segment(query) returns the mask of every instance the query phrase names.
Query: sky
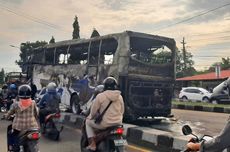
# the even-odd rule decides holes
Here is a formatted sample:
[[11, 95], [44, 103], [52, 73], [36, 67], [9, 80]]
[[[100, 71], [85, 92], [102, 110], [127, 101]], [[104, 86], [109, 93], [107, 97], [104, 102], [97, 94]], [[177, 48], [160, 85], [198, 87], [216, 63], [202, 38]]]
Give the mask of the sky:
[[[186, 50], [193, 55], [194, 65], [197, 70], [204, 70], [216, 62], [221, 62], [221, 57], [230, 57], [230, 0], [83, 0], [48, 0], [44, 1], [38, 0], [0, 0], [0, 68], [4, 68], [5, 72], [20, 71], [20, 68], [15, 64], [15, 60], [19, 60], [20, 44], [28, 41], [32, 42], [39, 41], [44, 41], [48, 42], [53, 35], [56, 42], [66, 40], [72, 39], [72, 33], [73, 29], [72, 24], [76, 14], [78, 17], [81, 38], [89, 38], [94, 28], [102, 35], [122, 32], [128, 30], [175, 38], [178, 49], [181, 49], [183, 37], [185, 38], [186, 45]], [[16, 46], [11, 47], [10, 45]]]

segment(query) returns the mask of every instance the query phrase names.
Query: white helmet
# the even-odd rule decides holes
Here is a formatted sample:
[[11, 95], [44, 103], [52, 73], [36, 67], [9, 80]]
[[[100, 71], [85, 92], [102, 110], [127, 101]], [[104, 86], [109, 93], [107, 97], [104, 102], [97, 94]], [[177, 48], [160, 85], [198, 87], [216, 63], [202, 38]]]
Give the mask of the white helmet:
[[47, 86], [47, 91], [49, 92], [56, 91], [56, 87], [57, 87], [55, 83], [54, 82], [50, 82]]

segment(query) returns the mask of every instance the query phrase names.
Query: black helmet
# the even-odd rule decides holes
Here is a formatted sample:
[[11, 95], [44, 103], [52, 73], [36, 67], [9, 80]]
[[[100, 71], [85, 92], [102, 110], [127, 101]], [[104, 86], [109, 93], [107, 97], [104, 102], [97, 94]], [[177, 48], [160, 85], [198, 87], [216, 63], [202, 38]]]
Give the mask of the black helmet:
[[19, 87], [18, 94], [19, 98], [27, 99], [31, 97], [31, 87], [28, 85], [22, 85]]
[[107, 77], [106, 80], [105, 78], [103, 82], [104, 86], [104, 90], [113, 90], [117, 89], [117, 84], [118, 86], [117, 81], [114, 77]]

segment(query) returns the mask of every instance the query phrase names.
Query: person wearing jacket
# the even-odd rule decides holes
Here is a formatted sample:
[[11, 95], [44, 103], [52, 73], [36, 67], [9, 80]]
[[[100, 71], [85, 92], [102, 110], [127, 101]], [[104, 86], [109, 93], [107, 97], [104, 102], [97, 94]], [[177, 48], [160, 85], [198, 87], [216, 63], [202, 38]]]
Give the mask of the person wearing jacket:
[[13, 84], [10, 84], [6, 99], [7, 99], [7, 110], [9, 110], [11, 105], [13, 104], [13, 100], [16, 99], [16, 98], [18, 94], [18, 92], [16, 84], [12, 83]]
[[[207, 141], [203, 141], [200, 143], [196, 143], [190, 142], [187, 144], [187, 148], [195, 151], [206, 152], [221, 152], [225, 149], [227, 148], [227, 152], [230, 152], [230, 116], [225, 126], [222, 131], [221, 131], [219, 135], [218, 135], [214, 138], [211, 140]], [[230, 76], [226, 81], [217, 86], [213, 91], [212, 97], [213, 97], [225, 91], [230, 95]]]
[[[95, 130], [102, 130], [107, 128], [108, 127], [122, 124], [122, 122], [124, 111], [124, 104], [123, 99], [119, 90], [117, 90], [117, 82], [115, 78], [111, 77], [107, 77], [103, 82], [104, 86], [104, 92], [98, 94], [95, 99], [93, 103], [91, 108], [90, 113], [86, 120], [86, 131], [89, 143], [87, 147], [87, 149], [94, 151], [96, 150], [95, 134]], [[95, 122], [95, 118], [99, 111], [100, 115], [109, 104], [111, 100], [111, 104], [108, 108], [104, 115], [102, 120], [99, 124]]]
[[[22, 131], [25, 131], [31, 129], [39, 129], [39, 126], [37, 121], [38, 113], [38, 109], [36, 103], [31, 98], [31, 89], [29, 85], [21, 85], [18, 91], [19, 101], [15, 101], [12, 105], [9, 111], [3, 116], [8, 119], [11, 115], [15, 114], [12, 125], [13, 132], [12, 136], [15, 138], [13, 139], [17, 139], [18, 134]], [[34, 145], [30, 145], [34, 147], [33, 148], [34, 152], [38, 152], [39, 151], [37, 141], [33, 141]]]
[[41, 126], [43, 123], [44, 125], [45, 117], [48, 115], [52, 113], [55, 113], [60, 112], [59, 105], [60, 101], [61, 101], [60, 97], [57, 92], [56, 89], [56, 84], [54, 82], [50, 82], [47, 86], [47, 91], [39, 103], [39, 109], [40, 107], [39, 114], [39, 118]]

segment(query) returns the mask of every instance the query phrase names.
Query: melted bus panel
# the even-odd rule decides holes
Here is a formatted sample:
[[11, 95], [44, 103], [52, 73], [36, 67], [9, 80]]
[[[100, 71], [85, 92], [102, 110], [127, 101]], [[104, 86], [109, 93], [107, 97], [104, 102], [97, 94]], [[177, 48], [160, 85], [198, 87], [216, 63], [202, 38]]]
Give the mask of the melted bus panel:
[[108, 76], [113, 76], [118, 80], [125, 103], [125, 117], [129, 120], [134, 120], [141, 116], [147, 117], [148, 116], [168, 116], [171, 112], [171, 100], [173, 92], [173, 88], [175, 79], [175, 41], [169, 38], [146, 34], [128, 31], [122, 33], [112, 34], [89, 39], [64, 41], [46, 45], [35, 52], [34, 56], [40, 57], [39, 61], [34, 58], [33, 73], [33, 80], [36, 85], [41, 88], [51, 81], [55, 81], [63, 91], [62, 96], [62, 102], [71, 108], [75, 105], [83, 105], [89, 99], [95, 85], [101, 84], [104, 78]]

